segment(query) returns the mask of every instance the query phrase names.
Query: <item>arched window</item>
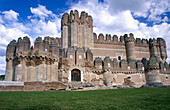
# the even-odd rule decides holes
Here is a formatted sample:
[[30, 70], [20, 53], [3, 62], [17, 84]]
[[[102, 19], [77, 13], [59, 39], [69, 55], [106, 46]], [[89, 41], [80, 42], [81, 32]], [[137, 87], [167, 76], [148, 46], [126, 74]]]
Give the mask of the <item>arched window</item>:
[[79, 69], [73, 69], [71, 72], [71, 81], [81, 81], [81, 73]]

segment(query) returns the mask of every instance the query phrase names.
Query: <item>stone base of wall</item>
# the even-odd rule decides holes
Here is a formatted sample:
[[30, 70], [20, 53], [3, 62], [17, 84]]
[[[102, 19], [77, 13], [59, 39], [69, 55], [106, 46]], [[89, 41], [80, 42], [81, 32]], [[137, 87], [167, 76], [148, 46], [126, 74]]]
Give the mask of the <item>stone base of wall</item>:
[[[65, 83], [54, 81], [56, 82], [45, 82], [39, 81], [33, 82], [12, 82], [4, 81], [0, 81], [0, 91], [37, 91], [52, 90], [64, 90], [68, 88], [68, 85], [64, 84]], [[23, 85], [21, 84], [23, 83]]]

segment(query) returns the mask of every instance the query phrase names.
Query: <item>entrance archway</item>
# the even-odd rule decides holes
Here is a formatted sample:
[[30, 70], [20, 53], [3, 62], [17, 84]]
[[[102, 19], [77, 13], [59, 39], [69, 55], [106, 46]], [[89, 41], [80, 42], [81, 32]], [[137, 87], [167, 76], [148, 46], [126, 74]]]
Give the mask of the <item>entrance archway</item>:
[[81, 71], [78, 69], [73, 69], [71, 72], [71, 81], [81, 81]]

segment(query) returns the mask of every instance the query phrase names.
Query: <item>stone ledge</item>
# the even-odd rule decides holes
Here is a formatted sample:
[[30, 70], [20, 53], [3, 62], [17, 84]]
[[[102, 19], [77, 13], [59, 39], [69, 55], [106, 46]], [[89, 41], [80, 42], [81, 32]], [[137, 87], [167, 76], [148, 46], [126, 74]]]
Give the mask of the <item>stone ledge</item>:
[[24, 86], [24, 82], [20, 82], [10, 81], [0, 81], [0, 86], [5, 86], [3, 87], [10, 86]]

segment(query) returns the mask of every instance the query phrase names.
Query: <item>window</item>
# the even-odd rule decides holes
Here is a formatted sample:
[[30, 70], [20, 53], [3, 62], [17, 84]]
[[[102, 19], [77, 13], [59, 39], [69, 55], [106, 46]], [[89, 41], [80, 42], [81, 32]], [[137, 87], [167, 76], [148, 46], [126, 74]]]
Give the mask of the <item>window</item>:
[[79, 55], [79, 59], [82, 59], [82, 57], [83, 56]]
[[144, 67], [142, 67], [143, 72], [144, 71]]
[[166, 68], [164, 68], [164, 71], [166, 71]]
[[121, 56], [118, 56], [118, 60], [121, 60]]
[[70, 59], [73, 59], [73, 57], [74, 56], [70, 55]]
[[128, 66], [128, 70], [130, 70], [130, 66]]
[[47, 49], [45, 49], [45, 53], [47, 53]]
[[96, 79], [99, 79], [99, 77], [100, 76], [96, 75]]
[[110, 67], [110, 63], [108, 63], [108, 67]]
[[99, 69], [102, 69], [102, 65], [99, 65]]

